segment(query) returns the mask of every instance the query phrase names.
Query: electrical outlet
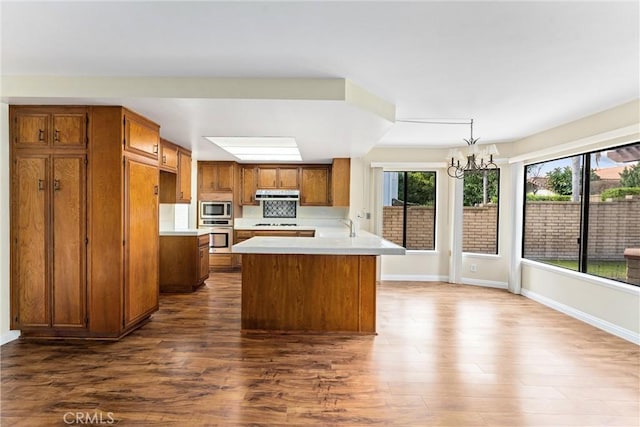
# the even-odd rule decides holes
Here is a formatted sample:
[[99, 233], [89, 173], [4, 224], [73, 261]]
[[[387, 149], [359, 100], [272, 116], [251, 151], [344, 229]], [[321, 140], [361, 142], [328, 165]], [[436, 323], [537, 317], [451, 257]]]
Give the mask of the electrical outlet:
[[477, 264], [471, 264], [470, 267], [470, 271], [473, 272], [477, 272]]

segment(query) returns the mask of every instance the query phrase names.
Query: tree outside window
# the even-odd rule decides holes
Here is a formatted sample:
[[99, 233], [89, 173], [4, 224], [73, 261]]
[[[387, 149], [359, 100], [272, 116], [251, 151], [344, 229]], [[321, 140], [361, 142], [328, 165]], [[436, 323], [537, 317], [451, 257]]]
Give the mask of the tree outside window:
[[391, 171], [384, 173], [383, 206], [383, 237], [410, 250], [435, 250], [435, 211], [436, 189], [436, 172], [416, 171]]

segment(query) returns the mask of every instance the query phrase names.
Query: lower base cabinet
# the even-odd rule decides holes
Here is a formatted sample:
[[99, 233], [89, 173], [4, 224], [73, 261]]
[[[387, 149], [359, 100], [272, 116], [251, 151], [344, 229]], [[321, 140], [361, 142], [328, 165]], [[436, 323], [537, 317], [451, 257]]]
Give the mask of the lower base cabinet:
[[160, 292], [192, 292], [204, 283], [209, 276], [209, 234], [199, 236], [160, 236]]
[[215, 254], [209, 254], [209, 261], [210, 269], [216, 271], [228, 271], [233, 269], [236, 267], [235, 262], [237, 256], [230, 253], [217, 253]]

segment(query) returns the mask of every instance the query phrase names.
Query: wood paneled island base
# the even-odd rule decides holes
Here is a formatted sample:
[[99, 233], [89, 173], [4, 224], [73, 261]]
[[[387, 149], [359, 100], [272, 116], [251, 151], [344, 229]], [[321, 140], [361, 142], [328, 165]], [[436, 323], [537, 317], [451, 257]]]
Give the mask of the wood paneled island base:
[[300, 332], [339, 332], [363, 334], [375, 334], [376, 294], [376, 255], [270, 254], [251, 254], [243, 253], [242, 258], [242, 301], [241, 324], [243, 331]]

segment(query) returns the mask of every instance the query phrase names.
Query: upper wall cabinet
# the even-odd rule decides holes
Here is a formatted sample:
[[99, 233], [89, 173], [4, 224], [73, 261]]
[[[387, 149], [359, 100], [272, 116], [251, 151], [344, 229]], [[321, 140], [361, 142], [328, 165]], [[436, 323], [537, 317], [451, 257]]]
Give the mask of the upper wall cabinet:
[[191, 203], [191, 171], [192, 167], [191, 152], [166, 140], [161, 140], [160, 177], [160, 203]]
[[160, 152], [160, 170], [177, 173], [178, 169], [178, 146], [164, 139], [161, 139]]
[[214, 162], [204, 161], [202, 162], [198, 162], [198, 186], [199, 198], [203, 198], [202, 194], [225, 192], [232, 192], [234, 185], [234, 162]]
[[330, 205], [329, 178], [329, 166], [304, 166], [301, 170], [300, 206], [326, 206]]
[[158, 126], [154, 123], [145, 119], [140, 116], [125, 112], [124, 119], [124, 144], [127, 151], [145, 156], [156, 160], [159, 158], [160, 140], [158, 130]]
[[87, 136], [88, 110], [86, 107], [28, 107], [20, 109], [13, 110], [10, 119], [12, 126], [12, 138], [14, 145], [18, 148], [35, 148], [40, 147], [63, 148], [85, 148], [88, 141]]
[[257, 188], [257, 167], [254, 165], [246, 165], [242, 166], [241, 173], [241, 183], [242, 191], [240, 194], [240, 203], [243, 205], [259, 205], [259, 201], [255, 200], [255, 195]]
[[332, 206], [341, 207], [348, 207], [350, 204], [350, 158], [335, 158], [333, 161], [331, 175], [331, 196]]
[[257, 171], [257, 187], [260, 189], [299, 189], [299, 167], [258, 166]]
[[192, 163], [191, 151], [181, 148], [178, 150], [178, 162], [177, 185], [177, 191], [176, 195], [177, 199], [176, 203], [191, 203], [191, 185]]

